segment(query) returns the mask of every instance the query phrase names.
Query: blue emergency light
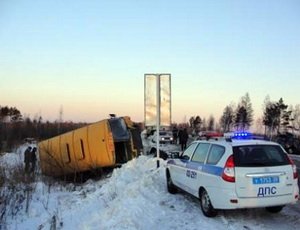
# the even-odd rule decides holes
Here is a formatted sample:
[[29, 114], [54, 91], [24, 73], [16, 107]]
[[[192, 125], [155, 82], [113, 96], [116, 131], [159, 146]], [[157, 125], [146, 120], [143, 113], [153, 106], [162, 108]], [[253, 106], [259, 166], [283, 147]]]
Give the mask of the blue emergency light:
[[262, 135], [258, 135], [248, 132], [227, 132], [229, 133], [224, 133], [224, 137], [226, 141], [231, 142], [233, 140], [268, 140], [269, 142], [269, 139]]
[[231, 138], [234, 139], [250, 139], [252, 138], [252, 134], [248, 132], [235, 132]]
[[252, 138], [252, 134], [248, 132], [232, 132], [224, 134], [225, 139], [229, 141], [233, 140], [231, 139], [236, 139], [240, 140], [244, 139], [247, 140], [245, 139], [250, 139]]
[[234, 133], [233, 137], [234, 137], [241, 138], [239, 137], [244, 138], [242, 137], [247, 137], [251, 136], [251, 134], [247, 132], [238, 132]]

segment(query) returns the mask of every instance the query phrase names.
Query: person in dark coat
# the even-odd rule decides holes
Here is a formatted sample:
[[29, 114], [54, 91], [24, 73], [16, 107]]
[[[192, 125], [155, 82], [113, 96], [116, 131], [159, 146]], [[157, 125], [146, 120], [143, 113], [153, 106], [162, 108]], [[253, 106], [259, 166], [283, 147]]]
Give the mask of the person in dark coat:
[[35, 170], [37, 156], [36, 158], [36, 152], [37, 148], [35, 147], [34, 147], [31, 152], [30, 157], [30, 161], [31, 165], [30, 172], [34, 172]]
[[31, 148], [30, 146], [25, 150], [24, 155], [25, 171], [25, 173], [29, 173], [30, 168], [31, 154]]
[[174, 126], [172, 130], [173, 142], [173, 144], [177, 144], [178, 133], [178, 129]]
[[183, 152], [186, 148], [187, 143], [188, 139], [188, 135], [187, 130], [185, 127], [184, 129], [179, 131], [178, 135], [179, 139], [179, 143], [181, 144], [181, 149]]

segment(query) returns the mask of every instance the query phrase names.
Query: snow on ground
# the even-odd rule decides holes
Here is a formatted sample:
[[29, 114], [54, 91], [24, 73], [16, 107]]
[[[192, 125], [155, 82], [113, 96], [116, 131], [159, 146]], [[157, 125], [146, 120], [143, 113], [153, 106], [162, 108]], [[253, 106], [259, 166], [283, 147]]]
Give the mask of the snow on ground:
[[[114, 170], [111, 177], [96, 181], [90, 180], [81, 185], [68, 184], [64, 187], [60, 182], [50, 185], [41, 181], [40, 176], [36, 177], [38, 181], [23, 189], [31, 191], [31, 199], [28, 205], [28, 211], [25, 212], [26, 198], [21, 205], [22, 209], [15, 215], [7, 218], [4, 229], [53, 229], [54, 224], [58, 229], [93, 229], [98, 230], [125, 229], [129, 230], [178, 229], [188, 230], [207, 229], [297, 229], [300, 225], [300, 206], [299, 202], [295, 205], [288, 205], [280, 214], [271, 214], [261, 209], [221, 211], [216, 218], [208, 218], [203, 216], [197, 199], [183, 193], [172, 195], [167, 192], [165, 178], [165, 162], [161, 160], [161, 167], [157, 170], [155, 157], [141, 156]], [[14, 153], [8, 153], [0, 158], [0, 162], [10, 165], [22, 163], [21, 154], [24, 148]]]

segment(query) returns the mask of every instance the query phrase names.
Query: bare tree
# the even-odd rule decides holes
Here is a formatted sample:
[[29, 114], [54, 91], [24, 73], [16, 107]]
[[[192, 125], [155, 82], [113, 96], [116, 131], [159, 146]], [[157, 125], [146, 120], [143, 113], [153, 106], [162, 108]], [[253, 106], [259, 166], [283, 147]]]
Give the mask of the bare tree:
[[208, 130], [214, 130], [215, 126], [215, 117], [214, 119], [213, 115], [210, 115], [208, 119], [208, 123], [207, 121], [208, 125], [207, 129], [208, 127]]
[[294, 109], [292, 109], [292, 119], [293, 117], [292, 124], [293, 128], [298, 131], [300, 130], [300, 104], [296, 104]]
[[264, 130], [263, 119], [261, 118], [257, 118], [255, 122], [255, 130], [256, 128], [255, 132], [261, 134], [265, 133], [264, 132]]
[[234, 111], [232, 103], [231, 105], [226, 106], [220, 119], [220, 125], [223, 132], [227, 132], [231, 130], [234, 120]]
[[287, 111], [288, 106], [284, 103], [282, 98], [280, 98], [278, 102], [272, 102], [266, 103], [266, 108], [265, 106], [264, 113], [263, 122], [266, 127], [266, 130], [268, 130], [268, 135], [269, 135], [271, 139], [275, 130], [278, 134], [280, 131], [286, 132], [292, 120], [291, 117], [292, 111]]
[[248, 91], [244, 96], [242, 96], [236, 110], [235, 117], [234, 121], [236, 129], [240, 129], [244, 131], [244, 130], [249, 129], [253, 122], [253, 112], [252, 105]]

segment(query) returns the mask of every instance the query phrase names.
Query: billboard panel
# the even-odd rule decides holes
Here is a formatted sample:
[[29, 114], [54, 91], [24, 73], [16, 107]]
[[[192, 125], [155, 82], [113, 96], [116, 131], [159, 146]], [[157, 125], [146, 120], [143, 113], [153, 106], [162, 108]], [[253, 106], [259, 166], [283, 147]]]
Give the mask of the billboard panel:
[[157, 78], [159, 78], [159, 87], [160, 107], [160, 126], [171, 126], [171, 74], [145, 74], [144, 84], [145, 100], [144, 106], [145, 114], [145, 126], [156, 126], [156, 120], [157, 106], [156, 108], [157, 100]]

